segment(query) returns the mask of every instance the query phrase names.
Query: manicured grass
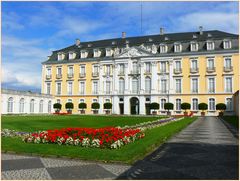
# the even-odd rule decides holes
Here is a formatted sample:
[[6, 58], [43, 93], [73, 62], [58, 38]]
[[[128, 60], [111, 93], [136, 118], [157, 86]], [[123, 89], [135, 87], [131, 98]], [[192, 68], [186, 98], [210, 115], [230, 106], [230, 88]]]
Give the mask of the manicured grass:
[[128, 145], [123, 146], [121, 149], [116, 150], [93, 148], [86, 148], [74, 146], [70, 146], [50, 144], [40, 144], [26, 143], [22, 142], [20, 138], [2, 138], [2, 150], [7, 151], [14, 151], [20, 153], [32, 153], [39, 154], [43, 156], [49, 155], [66, 156], [72, 158], [78, 158], [88, 160], [95, 160], [111, 162], [117, 162], [132, 163], [135, 161], [144, 157], [149, 153], [153, 151], [153, 150], [164, 142], [170, 137], [184, 128], [195, 120], [197, 118], [186, 118], [180, 121], [175, 122], [156, 128], [149, 130], [145, 132], [146, 136], [142, 139]]
[[232, 125], [237, 128], [239, 128], [239, 117], [237, 116], [224, 116], [224, 120], [231, 124]]
[[111, 126], [115, 126], [134, 125], [139, 123], [144, 122], [155, 120], [162, 117], [149, 117], [121, 116], [100, 116], [82, 115], [52, 116], [54, 115], [46, 116], [21, 116], [17, 115], [19, 116], [2, 116], [2, 129], [5, 128], [22, 131], [37, 131], [41, 130], [54, 129], [70, 127], [90, 127], [95, 128]]

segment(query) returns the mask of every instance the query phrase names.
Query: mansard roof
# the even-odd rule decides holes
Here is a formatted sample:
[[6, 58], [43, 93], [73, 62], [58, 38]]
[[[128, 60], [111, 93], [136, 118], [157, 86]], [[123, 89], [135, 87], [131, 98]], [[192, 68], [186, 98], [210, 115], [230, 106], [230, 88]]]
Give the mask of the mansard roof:
[[[42, 63], [45, 64], [57, 62], [57, 55], [61, 52], [66, 54], [65, 60], [67, 60], [68, 53], [73, 50], [76, 54], [76, 59], [80, 59], [80, 54], [81, 50], [87, 50], [89, 53], [87, 58], [83, 58], [86, 60], [98, 60], [104, 57], [105, 58], [105, 48], [125, 48], [127, 40], [129, 47], [136, 46], [145, 45], [154, 45], [152, 44], [158, 45], [162, 43], [168, 45], [169, 49], [168, 53], [173, 53], [173, 46], [175, 42], [179, 42], [183, 45], [182, 52], [190, 52], [189, 47], [190, 43], [194, 41], [200, 44], [199, 52], [204, 51], [205, 43], [208, 40], [214, 40], [216, 43], [215, 50], [219, 50], [223, 49], [222, 45], [222, 41], [225, 39], [236, 40], [232, 44], [232, 49], [238, 49], [238, 35], [225, 32], [216, 30], [211, 31], [205, 31], [201, 34], [198, 32], [171, 33], [167, 34], [159, 35], [161, 34], [133, 37], [119, 38], [100, 40], [95, 41], [81, 42], [79, 47], [75, 44], [62, 49], [57, 50], [52, 52], [52, 54], [47, 61]], [[103, 50], [101, 56], [97, 58], [93, 58], [93, 50], [95, 49]], [[108, 59], [110, 57], [106, 57]]]

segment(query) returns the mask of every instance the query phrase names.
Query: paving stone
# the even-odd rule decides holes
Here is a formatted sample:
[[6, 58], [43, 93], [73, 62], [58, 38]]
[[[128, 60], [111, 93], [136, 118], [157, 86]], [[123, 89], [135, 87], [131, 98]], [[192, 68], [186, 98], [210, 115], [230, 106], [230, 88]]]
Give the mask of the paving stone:
[[2, 172], [1, 176], [2, 180], [48, 180], [52, 179], [49, 174], [45, 168], [39, 168], [37, 169], [30, 169], [18, 170], [8, 171]]
[[53, 180], [54, 179], [69, 179], [73, 180], [86, 179], [98, 179], [111, 178], [115, 178], [116, 176], [110, 172], [98, 165], [94, 164], [90, 165], [80, 166], [64, 167], [52, 168], [47, 168], [48, 173], [49, 173]]
[[32, 158], [34, 157], [28, 156], [19, 155], [13, 154], [1, 154], [1, 160], [8, 160], [23, 159]]
[[2, 163], [2, 168], [1, 166], [2, 171], [15, 170], [25, 169], [40, 168], [44, 168], [44, 166], [41, 161], [40, 158], [27, 158], [29, 159], [25, 159], [9, 160], [3, 160]]
[[122, 166], [120, 165], [106, 164], [100, 164], [100, 166], [104, 168], [110, 172], [118, 176], [119, 175], [128, 170], [128, 168], [129, 170], [131, 166], [123, 165]]

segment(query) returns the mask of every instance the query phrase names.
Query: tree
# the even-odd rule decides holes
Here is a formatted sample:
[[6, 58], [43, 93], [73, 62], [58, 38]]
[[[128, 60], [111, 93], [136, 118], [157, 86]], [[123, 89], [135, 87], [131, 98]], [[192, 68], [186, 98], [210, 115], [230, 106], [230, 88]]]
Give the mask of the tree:
[[205, 103], [201, 103], [199, 104], [198, 105], [198, 109], [201, 110], [202, 110], [201, 115], [204, 116], [205, 114], [205, 112], [204, 111], [208, 109], [208, 105]]
[[159, 104], [155, 102], [154, 102], [150, 104], [150, 109], [155, 111], [152, 112], [154, 113], [152, 114], [156, 114], [156, 110], [160, 109], [159, 108]]
[[87, 108], [87, 104], [85, 103], [79, 103], [78, 107], [79, 107], [80, 110], [81, 108], [81, 112], [82, 114], [85, 113], [85, 110], [83, 110]]
[[98, 102], [94, 102], [93, 104], [92, 102], [91, 108], [95, 110], [94, 111], [95, 114], [98, 113], [98, 109], [100, 108], [100, 104]]
[[108, 102], [104, 103], [103, 107], [104, 105], [104, 109], [106, 109], [106, 114], [109, 114], [111, 109], [112, 109], [112, 103]]
[[226, 109], [226, 104], [222, 103], [218, 103], [216, 106], [216, 110], [217, 110], [221, 111], [219, 112], [219, 116], [223, 116], [224, 109], [225, 111]]
[[168, 110], [173, 110], [174, 106], [172, 103], [165, 103], [164, 105], [164, 109], [169, 111], [166, 113], [169, 115], [171, 115], [171, 112]]
[[186, 110], [191, 108], [191, 105], [188, 103], [182, 103], [181, 105], [181, 109], [185, 110], [186, 113]]
[[65, 104], [65, 108], [66, 108], [68, 113], [72, 113], [72, 109], [74, 108], [74, 104], [72, 102], [68, 102]]
[[59, 103], [55, 103], [53, 106], [53, 108], [54, 108], [56, 113], [59, 113], [62, 107], [63, 106]]

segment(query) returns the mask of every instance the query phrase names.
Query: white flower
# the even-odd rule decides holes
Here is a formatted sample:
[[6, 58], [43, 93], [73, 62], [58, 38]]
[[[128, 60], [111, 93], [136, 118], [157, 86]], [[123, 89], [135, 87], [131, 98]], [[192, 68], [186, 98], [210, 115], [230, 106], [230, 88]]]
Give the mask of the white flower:
[[82, 142], [82, 146], [85, 147], [86, 147], [90, 146], [90, 139], [88, 138], [83, 138]]

